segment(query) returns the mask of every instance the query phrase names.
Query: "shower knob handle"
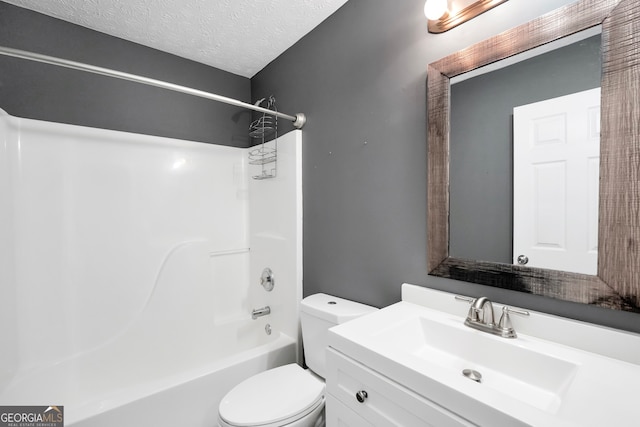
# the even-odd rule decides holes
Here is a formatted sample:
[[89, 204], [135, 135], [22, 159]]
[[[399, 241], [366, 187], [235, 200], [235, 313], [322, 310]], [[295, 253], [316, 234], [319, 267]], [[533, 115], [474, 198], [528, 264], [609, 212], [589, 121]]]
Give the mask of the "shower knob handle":
[[260, 283], [264, 288], [266, 291], [270, 291], [274, 288], [275, 284], [275, 279], [272, 270], [269, 268], [265, 268], [261, 274]]

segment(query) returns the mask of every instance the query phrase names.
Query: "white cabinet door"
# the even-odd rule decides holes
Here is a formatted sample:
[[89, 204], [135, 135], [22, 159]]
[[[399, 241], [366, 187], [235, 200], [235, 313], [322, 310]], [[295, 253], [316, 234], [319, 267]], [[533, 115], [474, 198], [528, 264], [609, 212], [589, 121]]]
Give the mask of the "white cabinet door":
[[518, 256], [526, 256], [528, 260], [527, 266], [567, 271], [595, 275], [597, 270], [599, 167], [600, 101], [600, 88], [586, 91], [514, 108], [514, 197], [513, 263], [519, 265]]
[[[327, 351], [327, 427], [336, 427], [340, 425], [351, 425], [347, 420], [352, 418], [353, 426], [367, 425], [385, 427], [391, 426], [404, 427], [471, 427], [475, 425], [427, 399], [396, 383], [330, 348]], [[356, 396], [364, 391], [367, 395]], [[354, 413], [349, 413], [347, 409]]]

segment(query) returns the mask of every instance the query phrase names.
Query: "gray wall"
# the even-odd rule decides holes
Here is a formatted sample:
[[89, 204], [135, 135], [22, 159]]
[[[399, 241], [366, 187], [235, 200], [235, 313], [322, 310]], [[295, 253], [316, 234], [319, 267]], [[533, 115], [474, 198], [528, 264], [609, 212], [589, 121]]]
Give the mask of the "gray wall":
[[426, 177], [426, 66], [433, 61], [568, 3], [573, 0], [512, 0], [449, 32], [437, 35], [428, 34], [426, 21], [422, 12], [424, 0], [351, 0], [326, 21], [274, 61], [252, 79], [253, 98], [276, 94], [281, 111], [307, 113], [308, 121], [303, 133], [304, 249], [304, 295], [323, 292], [379, 306], [391, 304], [399, 300], [401, 283], [405, 282], [475, 296], [485, 295], [499, 302], [640, 332], [638, 315], [428, 276], [426, 266]]
[[450, 179], [450, 253], [453, 257], [506, 263], [512, 263], [513, 152], [512, 147], [513, 107], [599, 87], [601, 79], [601, 35], [596, 35], [589, 38], [501, 69], [456, 83], [451, 86]]
[[[28, 61], [0, 56], [0, 108], [15, 116], [57, 122], [243, 147], [250, 143], [246, 130], [250, 122], [250, 114], [240, 109], [215, 102], [144, 85]], [[0, 45], [68, 59], [158, 79], [250, 102], [250, 83], [248, 79], [98, 32], [8, 4], [0, 1]]]

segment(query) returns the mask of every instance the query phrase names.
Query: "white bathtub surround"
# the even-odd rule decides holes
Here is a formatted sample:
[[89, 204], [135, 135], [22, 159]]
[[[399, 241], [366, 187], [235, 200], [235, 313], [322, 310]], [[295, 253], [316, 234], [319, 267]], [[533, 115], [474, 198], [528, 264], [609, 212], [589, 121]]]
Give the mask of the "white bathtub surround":
[[0, 120], [0, 336], [5, 341], [0, 352], [0, 393], [13, 376], [18, 368], [18, 360], [19, 352], [15, 345], [18, 341], [18, 330], [17, 305], [9, 302], [16, 301], [17, 288], [8, 284], [15, 283], [15, 252], [11, 243], [15, 240], [14, 218], [16, 214], [8, 207], [8, 200], [12, 200], [14, 190], [9, 180], [5, 179], [11, 172], [13, 166], [9, 160], [8, 155], [11, 141], [15, 139], [14, 128], [9, 126], [6, 120]]
[[[298, 333], [296, 298], [301, 294], [301, 272], [286, 270], [298, 267], [301, 249], [300, 227], [263, 228], [253, 217], [252, 196], [263, 189], [249, 180], [247, 150], [215, 145], [15, 118], [0, 111], [0, 338], [4, 342], [0, 354], [0, 405], [56, 403], [64, 405], [67, 425], [129, 425], [144, 425], [118, 418], [118, 414], [146, 413], [153, 401], [157, 403], [181, 390], [181, 398], [170, 404], [175, 417], [189, 413], [195, 425], [214, 425], [219, 400], [235, 383], [262, 370], [295, 360], [295, 343]], [[287, 161], [298, 161], [301, 142], [299, 130], [280, 138], [280, 147], [295, 154], [278, 160], [283, 171], [294, 170], [289, 180], [274, 178], [268, 191], [281, 202], [271, 207], [271, 215], [300, 215], [297, 187], [300, 179], [299, 167]], [[253, 273], [269, 260], [284, 278], [276, 287], [282, 306], [272, 303]], [[266, 243], [252, 247], [255, 236], [276, 232], [287, 245]], [[251, 309], [271, 303], [272, 315], [251, 321]], [[265, 334], [265, 323], [271, 323], [272, 335]], [[277, 261], [263, 259], [266, 253]]]
[[[252, 297], [252, 309], [270, 305], [272, 314], [258, 319], [261, 324], [269, 323], [277, 329], [292, 337], [299, 337], [299, 306], [302, 295], [302, 131], [296, 130], [278, 138], [277, 177], [261, 180], [249, 179], [249, 187], [250, 235], [249, 239], [251, 251], [250, 286], [258, 290], [250, 293]], [[260, 277], [265, 266], [272, 270], [275, 278], [275, 286], [272, 291], [266, 292], [260, 285]], [[248, 165], [248, 176], [252, 177], [261, 174], [261, 165]], [[273, 147], [273, 142], [264, 144], [268, 147]]]

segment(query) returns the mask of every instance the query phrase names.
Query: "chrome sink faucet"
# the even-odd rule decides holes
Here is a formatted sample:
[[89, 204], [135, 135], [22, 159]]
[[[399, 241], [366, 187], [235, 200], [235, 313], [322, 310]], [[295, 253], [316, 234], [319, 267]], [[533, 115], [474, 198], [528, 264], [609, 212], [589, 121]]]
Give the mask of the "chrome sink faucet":
[[492, 302], [487, 297], [480, 297], [476, 299], [462, 296], [454, 296], [458, 300], [465, 301], [471, 303], [467, 317], [464, 323], [465, 325], [478, 330], [496, 335], [506, 338], [516, 338], [517, 335], [510, 319], [509, 313], [515, 313], [528, 316], [529, 312], [519, 309], [504, 306], [502, 310], [502, 315], [497, 325], [495, 323], [494, 311]]
[[488, 298], [484, 297], [480, 297], [472, 301], [472, 302], [467, 319], [467, 321], [488, 326], [494, 326], [494, 313], [493, 306], [491, 302]]

